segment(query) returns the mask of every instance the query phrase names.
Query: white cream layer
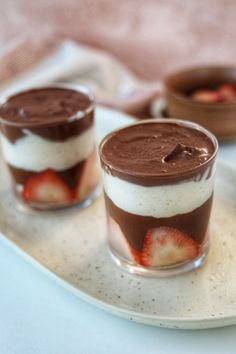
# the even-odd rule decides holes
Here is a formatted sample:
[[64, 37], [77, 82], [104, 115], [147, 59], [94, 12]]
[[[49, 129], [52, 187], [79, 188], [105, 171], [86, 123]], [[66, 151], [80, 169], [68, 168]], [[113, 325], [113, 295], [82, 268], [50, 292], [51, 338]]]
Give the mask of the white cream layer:
[[116, 206], [130, 213], [143, 216], [150, 216], [158, 218], [165, 217], [170, 217], [175, 215], [188, 213], [199, 207], [210, 198], [213, 188], [214, 177], [206, 178], [208, 171], [206, 173], [200, 181], [187, 181], [172, 185], [165, 185], [148, 187], [135, 184], [129, 182], [113, 176], [104, 171], [103, 173], [104, 187], [106, 193]]
[[12, 143], [1, 133], [1, 140], [4, 157], [7, 163], [17, 168], [38, 172], [43, 170], [49, 168], [59, 171], [67, 169], [87, 158], [92, 151], [94, 147], [95, 140], [94, 135], [94, 127], [88, 129], [78, 136], [70, 138], [63, 142], [59, 142], [47, 140], [37, 135], [26, 129], [23, 131], [26, 135], [16, 141], [15, 144]]

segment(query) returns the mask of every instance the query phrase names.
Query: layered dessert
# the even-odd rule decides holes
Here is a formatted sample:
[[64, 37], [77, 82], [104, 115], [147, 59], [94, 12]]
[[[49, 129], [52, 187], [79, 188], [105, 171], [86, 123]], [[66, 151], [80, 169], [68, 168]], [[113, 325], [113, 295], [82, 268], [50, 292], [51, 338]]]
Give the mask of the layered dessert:
[[186, 122], [174, 120], [148, 120], [116, 131], [108, 135], [102, 142], [100, 146], [100, 156], [103, 174], [106, 207], [109, 230], [109, 242], [112, 253], [124, 263], [140, 267], [161, 269], [175, 267], [197, 260], [206, 252], [208, 243], [208, 226], [212, 202], [214, 175], [214, 164], [217, 148], [217, 142], [214, 136], [199, 126]]
[[43, 208], [59, 207], [72, 204], [85, 199], [92, 193], [98, 182], [94, 133], [94, 105], [92, 97], [81, 88], [77, 89], [65, 87], [48, 87], [26, 91], [10, 97], [1, 104], [0, 111], [1, 140], [3, 155], [11, 174], [15, 191], [22, 199], [26, 203], [34, 207]]

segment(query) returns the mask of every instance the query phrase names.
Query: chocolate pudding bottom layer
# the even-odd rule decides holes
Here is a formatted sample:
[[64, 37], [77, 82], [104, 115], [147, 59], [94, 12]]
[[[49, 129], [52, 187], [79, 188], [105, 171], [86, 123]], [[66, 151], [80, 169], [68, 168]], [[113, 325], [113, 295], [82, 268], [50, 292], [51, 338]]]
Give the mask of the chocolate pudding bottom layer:
[[[88, 158], [81, 161], [75, 165], [65, 170], [57, 171], [49, 168], [39, 172], [35, 172], [23, 169], [17, 168], [7, 164], [10, 172], [14, 190], [19, 199], [24, 203], [35, 208], [40, 208], [45, 209], [54, 207], [58, 208], [75, 204], [88, 198], [94, 192], [98, 185], [99, 179], [98, 168], [96, 158], [96, 153], [94, 150]], [[48, 195], [48, 189], [53, 185], [57, 190], [57, 196], [59, 188], [59, 196], [55, 200], [54, 192], [49, 191]], [[41, 192], [42, 188], [46, 188], [46, 199], [44, 200]], [[41, 199], [37, 200], [38, 194]], [[50, 194], [52, 195], [52, 199], [50, 201]]]
[[[112, 250], [117, 256], [131, 264], [141, 265], [147, 267], [154, 267], [175, 266], [198, 258], [208, 242], [208, 224], [211, 210], [212, 200], [212, 196], [204, 203], [199, 207], [188, 213], [175, 215], [170, 217], [155, 218], [155, 217], [136, 215], [128, 212], [116, 206], [109, 197], [105, 193], [105, 200], [108, 218], [109, 236], [109, 243]], [[176, 250], [181, 253], [176, 256]], [[174, 243], [174, 251], [173, 248], [173, 241]]]

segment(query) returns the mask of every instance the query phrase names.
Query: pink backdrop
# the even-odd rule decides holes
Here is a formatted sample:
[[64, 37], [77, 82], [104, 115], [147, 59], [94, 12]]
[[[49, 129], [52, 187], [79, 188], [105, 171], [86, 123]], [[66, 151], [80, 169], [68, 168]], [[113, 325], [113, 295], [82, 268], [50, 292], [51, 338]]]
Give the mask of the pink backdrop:
[[236, 1], [228, 0], [105, 0], [0, 0], [0, 52], [1, 58], [0, 79], [3, 80], [20, 71], [42, 56], [47, 51], [51, 50], [58, 40], [69, 37], [90, 45], [105, 49], [114, 54], [127, 64], [132, 70], [141, 76], [150, 79], [160, 78], [167, 72], [181, 66], [200, 63], [235, 63], [236, 55], [236, 48], [235, 44], [236, 36]]

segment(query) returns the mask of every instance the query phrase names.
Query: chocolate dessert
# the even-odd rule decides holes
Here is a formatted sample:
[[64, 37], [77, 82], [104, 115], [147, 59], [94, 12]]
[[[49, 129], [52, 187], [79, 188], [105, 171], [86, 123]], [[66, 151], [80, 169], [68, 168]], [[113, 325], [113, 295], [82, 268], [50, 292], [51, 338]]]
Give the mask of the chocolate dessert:
[[103, 172], [105, 198], [109, 227], [109, 241], [112, 252], [119, 258], [129, 264], [144, 267], [162, 268], [175, 266], [198, 259], [206, 249], [208, 239], [207, 232], [212, 202], [214, 173], [214, 164], [217, 148], [217, 140], [208, 132], [199, 126], [186, 122], [171, 120], [149, 120], [116, 131], [108, 135], [102, 142], [100, 146], [100, 156]]
[[87, 197], [97, 185], [98, 179], [96, 168], [96, 159], [94, 135], [94, 103], [90, 95], [78, 89], [63, 87], [49, 87], [26, 91], [10, 97], [0, 107], [1, 139], [4, 157], [9, 168], [13, 181], [15, 191], [22, 197], [23, 201], [35, 207], [42, 208], [60, 207], [80, 201]]

